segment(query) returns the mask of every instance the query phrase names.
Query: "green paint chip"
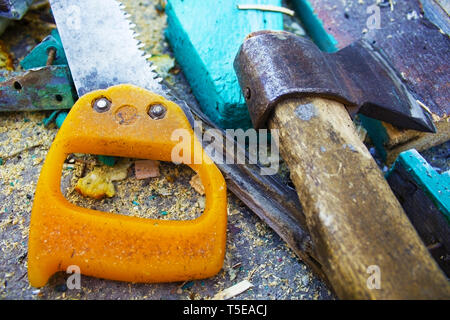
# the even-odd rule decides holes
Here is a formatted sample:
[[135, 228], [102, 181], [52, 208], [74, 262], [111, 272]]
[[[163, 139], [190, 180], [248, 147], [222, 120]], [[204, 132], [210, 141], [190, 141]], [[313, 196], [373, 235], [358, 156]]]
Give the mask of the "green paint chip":
[[108, 166], [113, 167], [116, 162], [117, 158], [113, 156], [109, 156], [99, 155], [97, 157], [100, 162]]
[[59, 110], [52, 112], [52, 114], [48, 117], [43, 120], [43, 122], [44, 126], [48, 126], [55, 118], [59, 111]]
[[166, 211], [161, 211], [160, 214], [164, 216], [168, 215], [168, 212]]
[[194, 286], [194, 282], [192, 281], [190, 281], [186, 283], [182, 286], [182, 289], [189, 289], [193, 287]]

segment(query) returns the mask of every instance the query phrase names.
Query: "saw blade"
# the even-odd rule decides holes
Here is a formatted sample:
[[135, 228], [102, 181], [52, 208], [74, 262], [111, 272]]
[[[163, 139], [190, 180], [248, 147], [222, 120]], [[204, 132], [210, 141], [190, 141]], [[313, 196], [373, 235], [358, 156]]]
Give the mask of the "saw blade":
[[151, 57], [140, 49], [141, 44], [136, 38], [137, 34], [133, 30], [133, 25], [129, 19], [129, 15], [125, 11], [125, 6], [116, 0], [50, 0], [52, 10], [65, 51], [76, 89], [79, 96], [96, 89], [104, 89], [113, 85], [122, 84], [132, 84], [162, 95], [166, 93], [161, 84], [161, 80], [153, 67], [147, 59]]
[[185, 102], [179, 100], [170, 91], [155, 71], [155, 67], [147, 59], [152, 56], [141, 50], [142, 44], [137, 38], [138, 34], [134, 30], [134, 24], [129, 20], [130, 16], [125, 10], [125, 6], [117, 0], [50, 0], [52, 10], [58, 29], [78, 96], [81, 96], [93, 90], [104, 89], [114, 85], [123, 84], [131, 84], [141, 87], [172, 100], [182, 108], [190, 124], [194, 126], [194, 118], [190, 109]]

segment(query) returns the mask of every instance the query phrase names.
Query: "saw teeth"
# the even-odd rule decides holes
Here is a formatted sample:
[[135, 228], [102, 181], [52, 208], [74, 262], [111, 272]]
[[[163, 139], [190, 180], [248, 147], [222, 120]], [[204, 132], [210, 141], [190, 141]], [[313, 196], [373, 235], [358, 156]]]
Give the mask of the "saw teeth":
[[136, 46], [138, 50], [142, 51], [142, 55], [141, 55], [145, 60], [149, 66], [150, 70], [154, 73], [153, 78], [159, 83], [163, 80], [156, 71], [156, 66], [154, 66], [152, 62], [148, 60], [153, 56], [149, 53], [146, 52], [141, 48], [145, 47], [145, 43], [144, 43], [137, 38], [141, 35], [139, 33], [135, 31], [136, 25], [136, 24], [131, 21], [131, 14], [130, 14], [125, 11], [126, 7], [125, 5], [118, 0], [115, 0], [119, 3], [119, 7], [122, 12], [123, 13], [125, 18], [129, 21], [129, 25], [130, 31], [131, 29], [133, 33], [132, 37], [136, 40]]

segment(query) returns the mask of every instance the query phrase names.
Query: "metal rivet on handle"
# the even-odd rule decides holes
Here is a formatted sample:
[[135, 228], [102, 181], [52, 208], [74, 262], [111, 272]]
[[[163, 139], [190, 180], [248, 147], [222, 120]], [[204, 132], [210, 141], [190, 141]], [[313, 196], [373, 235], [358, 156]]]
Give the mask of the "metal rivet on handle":
[[161, 119], [164, 118], [165, 115], [167, 110], [166, 109], [163, 105], [159, 104], [154, 105], [150, 106], [148, 113], [151, 118], [155, 120]]
[[111, 101], [104, 97], [102, 97], [95, 99], [93, 102], [93, 107], [96, 111], [101, 113], [109, 110], [111, 106]]

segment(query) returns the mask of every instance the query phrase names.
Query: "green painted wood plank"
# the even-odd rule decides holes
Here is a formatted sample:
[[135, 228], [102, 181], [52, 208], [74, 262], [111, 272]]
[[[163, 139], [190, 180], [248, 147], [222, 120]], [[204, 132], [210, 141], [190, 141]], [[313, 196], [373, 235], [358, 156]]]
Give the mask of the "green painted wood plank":
[[251, 32], [265, 29], [278, 30], [283, 30], [283, 14], [253, 10], [237, 10], [237, 4], [260, 4], [281, 5], [281, 0], [221, 0], [213, 1], [181, 0], [169, 0], [166, 9], [168, 25], [166, 36], [173, 49], [176, 59], [183, 69], [185, 75], [190, 84], [194, 94], [206, 115], [217, 124], [223, 128], [246, 128], [251, 126], [250, 118], [233, 67], [233, 62], [239, 48], [245, 37]]
[[440, 174], [429, 165], [425, 159], [414, 149], [411, 149], [400, 154], [388, 175], [394, 170], [396, 166], [400, 165], [404, 167], [408, 173], [410, 173], [416, 183], [430, 198], [436, 206], [445, 216], [448, 222], [450, 222], [450, 170]]

